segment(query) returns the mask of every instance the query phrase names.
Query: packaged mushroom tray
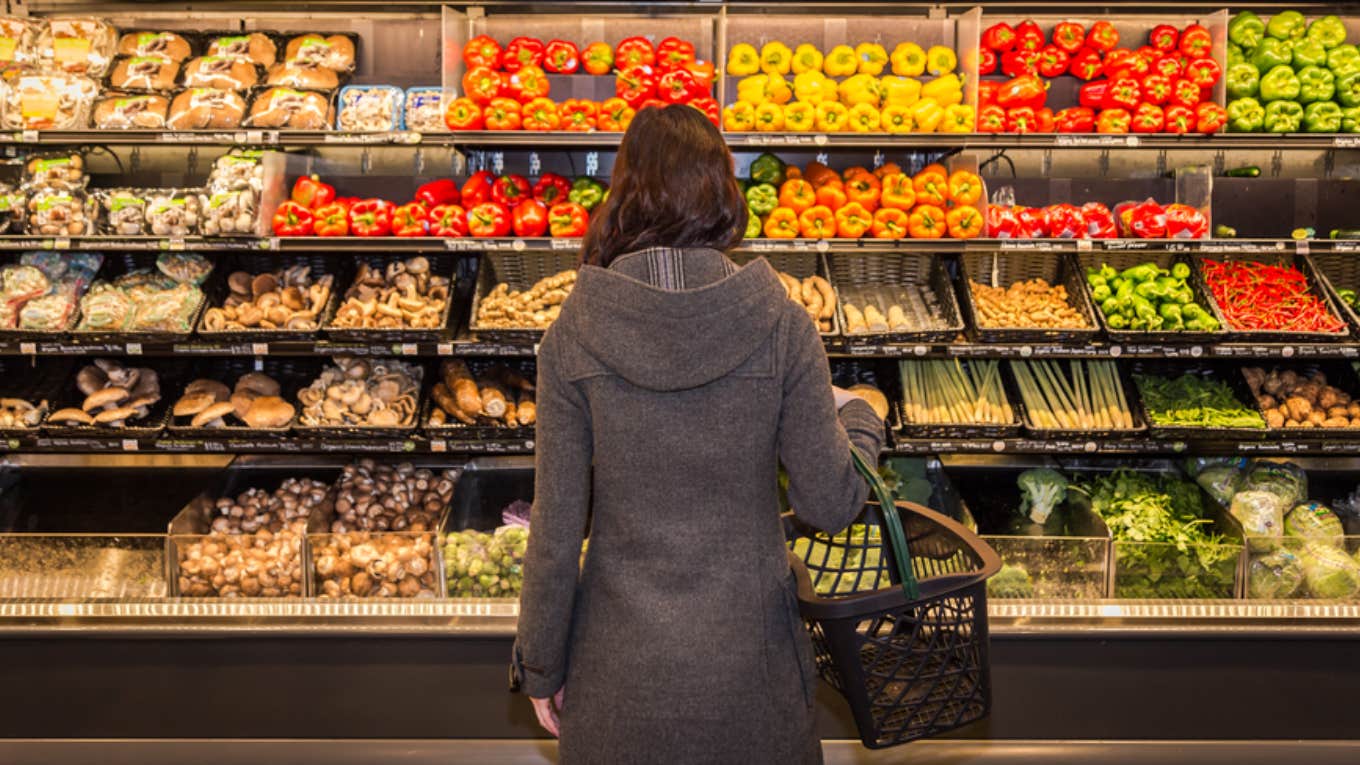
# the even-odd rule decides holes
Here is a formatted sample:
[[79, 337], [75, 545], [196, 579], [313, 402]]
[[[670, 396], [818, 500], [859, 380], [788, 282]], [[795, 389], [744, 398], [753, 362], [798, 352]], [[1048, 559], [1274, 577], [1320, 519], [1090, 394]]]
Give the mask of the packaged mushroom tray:
[[0, 82], [0, 93], [3, 97], [3, 107], [0, 111], [0, 123], [6, 130], [77, 130], [85, 128], [89, 123], [91, 109], [99, 90], [98, 84], [88, 77], [68, 74], [23, 74]]
[[0, 266], [0, 336], [15, 339], [33, 339], [59, 336], [71, 327], [77, 316], [79, 302], [90, 286], [103, 261], [102, 256], [94, 253], [59, 253], [44, 251], [25, 253], [16, 262]]
[[117, 31], [109, 21], [100, 18], [79, 16], [53, 16], [46, 19], [40, 29], [36, 45], [37, 53], [41, 68], [45, 71], [84, 75], [98, 78], [107, 72], [117, 51], [119, 40]]
[[310, 535], [308, 539], [316, 597], [327, 598], [443, 598], [445, 592], [436, 534], [450, 505], [459, 474], [454, 470], [432, 471], [404, 463], [393, 465], [366, 459], [346, 467], [335, 486], [335, 514], [329, 534]]
[[449, 359], [440, 364], [438, 380], [432, 386], [428, 414], [425, 425], [427, 431], [451, 430], [470, 438], [490, 438], [505, 437], [513, 433], [530, 437], [536, 421], [535, 382], [533, 372], [514, 368], [506, 364], [479, 362], [468, 363], [460, 359]]
[[207, 437], [281, 434], [288, 431], [297, 411], [295, 404], [297, 390], [315, 374], [314, 363], [305, 359], [270, 358], [261, 362], [262, 371], [256, 371], [250, 359], [215, 359], [196, 368], [190, 381], [180, 389], [172, 406], [168, 428], [177, 435]]
[[157, 188], [153, 189], [108, 189], [95, 192], [101, 211], [101, 226], [104, 233], [116, 236], [149, 236], [179, 238], [198, 235], [204, 218], [205, 197], [202, 189], [178, 189]]
[[336, 128], [343, 131], [356, 132], [369, 132], [392, 131], [404, 129], [403, 119], [405, 92], [399, 88], [382, 85], [350, 85], [341, 90], [338, 97], [339, 104]]
[[172, 341], [185, 339], [191, 334], [205, 300], [200, 284], [211, 271], [213, 263], [203, 256], [187, 253], [164, 253], [155, 257], [154, 269], [143, 265], [150, 259], [147, 254], [108, 255], [105, 272], [80, 301], [80, 320], [71, 334], [94, 340], [104, 339], [110, 342], [143, 341]]
[[233, 270], [225, 279], [225, 291], [205, 310], [198, 329], [199, 336], [216, 339], [268, 340], [291, 338], [308, 339], [327, 321], [334, 307], [334, 275], [315, 272], [327, 267], [329, 256], [324, 255], [300, 261], [281, 269], [253, 270], [267, 264], [278, 265], [276, 256], [244, 256], [237, 264], [251, 269]]
[[215, 159], [206, 186], [201, 233], [206, 236], [253, 236], [259, 227], [259, 213], [262, 196], [264, 172], [262, 162], [262, 152], [236, 149]]
[[574, 268], [576, 256], [560, 254], [527, 256], [521, 253], [487, 253], [482, 256], [470, 329], [487, 339], [503, 339], [510, 342], [535, 342], [558, 316], [562, 304], [571, 293], [578, 276]]
[[297, 393], [299, 411], [295, 429], [301, 432], [365, 437], [383, 435], [400, 436], [408, 434], [416, 424], [423, 372], [423, 367], [394, 359], [338, 356], [333, 359], [333, 365], [327, 365], [316, 379]]
[[163, 403], [162, 384], [171, 385], [174, 380], [162, 380], [161, 372], [148, 366], [136, 366], [112, 359], [96, 359], [80, 366], [72, 379], [66, 383], [43, 427], [44, 431], [52, 435], [88, 436], [94, 434], [121, 435], [127, 437], [152, 437], [162, 430], [166, 408]]
[[325, 328], [332, 338], [364, 341], [376, 339], [405, 340], [437, 339], [446, 325], [451, 305], [453, 258], [446, 255], [431, 255], [399, 260], [361, 262], [332, 319]]
[[443, 91], [441, 87], [414, 87], [406, 90], [404, 100], [403, 124], [405, 129], [425, 133], [449, 132], [446, 124]]

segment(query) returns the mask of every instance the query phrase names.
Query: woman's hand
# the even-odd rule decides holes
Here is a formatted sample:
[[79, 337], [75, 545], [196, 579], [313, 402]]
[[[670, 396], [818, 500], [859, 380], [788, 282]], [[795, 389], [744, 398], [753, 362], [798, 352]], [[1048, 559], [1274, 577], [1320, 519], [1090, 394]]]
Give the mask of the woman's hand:
[[560, 737], [560, 713], [563, 708], [564, 688], [558, 691], [552, 698], [530, 698], [540, 725], [555, 737]]
[[838, 411], [850, 402], [861, 399], [858, 395], [848, 390], [833, 385], [832, 389], [836, 408]]

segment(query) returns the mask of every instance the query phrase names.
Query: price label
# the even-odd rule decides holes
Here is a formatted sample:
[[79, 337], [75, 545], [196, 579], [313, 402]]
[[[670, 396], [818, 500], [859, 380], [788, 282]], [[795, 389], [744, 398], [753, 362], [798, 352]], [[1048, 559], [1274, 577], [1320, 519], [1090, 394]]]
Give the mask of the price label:
[[1334, 146], [1337, 148], [1360, 148], [1360, 136], [1350, 135], [1352, 136], [1337, 136], [1334, 140]]
[[517, 252], [521, 252], [525, 250], [527, 246], [526, 242], [522, 239], [516, 238], [511, 243], [511, 249]]
[[1091, 240], [1087, 239], [1079, 239], [1077, 242], [1077, 250], [1080, 252], [1089, 252], [1093, 250], [1093, 244]]
[[21, 134], [21, 141], [28, 143], [35, 143], [39, 141], [39, 131], [35, 130], [23, 130]]
[[254, 144], [265, 143], [265, 135], [264, 131], [258, 130], [246, 131], [246, 143]]
[[598, 152], [593, 151], [587, 153], [585, 160], [585, 174], [588, 176], [594, 176], [599, 170], [599, 156]]
[[819, 133], [813, 136], [813, 143], [818, 146], [824, 146], [828, 144], [829, 140], [827, 135]]
[[539, 353], [540, 348], [540, 344], [536, 343], [532, 346], [532, 355], [537, 356]]
[[1094, 442], [1089, 441], [1084, 443], [1082, 448], [1084, 452], [1089, 453], [1095, 453], [1098, 449], [1098, 445]]
[[264, 359], [257, 357], [253, 359], [253, 364], [254, 370], [258, 372], [262, 372], [264, 368]]
[[1112, 357], [1120, 357], [1122, 354], [1122, 350], [1121, 346], [1117, 345], [1112, 345], [1109, 349], [1109, 355]]
[[413, 356], [418, 354], [418, 346], [414, 343], [405, 343], [400, 345], [398, 353], [400, 355]]
[[992, 451], [997, 452], [1004, 452], [1006, 449], [1006, 442], [1002, 440], [996, 440], [992, 442], [991, 447]]
[[555, 238], [550, 240], [550, 249], [554, 251], [572, 251], [579, 250], [581, 245], [581, 240], [576, 238], [565, 238], [561, 239]]
[[1310, 250], [1310, 242], [1306, 239], [1295, 240], [1296, 252], [1301, 255], [1308, 255]]
[[166, 249], [173, 251], [181, 251], [186, 249], [186, 241], [182, 238], [177, 237], [166, 240], [165, 245]]
[[121, 439], [121, 449], [124, 451], [139, 451], [139, 442], [135, 439]]
[[269, 343], [252, 343], [251, 348], [251, 354], [258, 356], [269, 355]]
[[535, 442], [532, 440], [525, 440], [524, 445], [526, 450], [531, 451], [535, 448]]
[[447, 441], [443, 439], [432, 439], [430, 442], [430, 451], [434, 453], [445, 453], [447, 450]]
[[442, 356], [449, 356], [453, 354], [453, 343], [438, 343], [436, 347], [436, 354]]
[[62, 250], [70, 249], [71, 245], [71, 239], [68, 237], [60, 237], [53, 240], [53, 249]]
[[926, 345], [916, 345], [913, 349], [913, 354], [916, 356], [924, 356], [928, 353], [929, 349]]
[[265, 249], [274, 250], [279, 250], [281, 246], [281, 242], [279, 237], [271, 237], [263, 243], [266, 244]]
[[816, 241], [815, 249], [819, 252], [826, 252], [830, 250], [830, 243], [826, 240], [820, 239]]
[[141, 355], [143, 352], [143, 348], [141, 343], [127, 343], [125, 346], [125, 351], [127, 355]]
[[536, 176], [540, 174], [541, 162], [539, 154], [535, 151], [529, 153], [528, 162], [528, 172], [530, 176]]
[[1204, 353], [1204, 349], [1200, 346], [1196, 345], [1189, 348], [1189, 352], [1190, 356], [1194, 358], [1198, 358], [1202, 357]]
[[1294, 356], [1296, 352], [1295, 347], [1291, 346], [1284, 346], [1281, 350], [1281, 356], [1285, 358], [1290, 358]]
[[21, 342], [19, 346], [21, 355], [35, 355], [37, 351], [37, 344], [32, 342]]
[[1019, 352], [1020, 356], [1025, 358], [1032, 357], [1034, 353], [1034, 347], [1026, 345], [1019, 348]]

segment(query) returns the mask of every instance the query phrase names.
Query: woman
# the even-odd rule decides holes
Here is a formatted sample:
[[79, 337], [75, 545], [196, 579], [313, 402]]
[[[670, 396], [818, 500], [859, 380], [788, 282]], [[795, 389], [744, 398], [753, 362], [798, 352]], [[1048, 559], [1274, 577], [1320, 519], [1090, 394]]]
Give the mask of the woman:
[[[862, 508], [868, 489], [852, 466], [851, 441], [867, 455], [878, 455], [883, 425], [869, 405], [831, 386], [828, 364], [816, 327], [803, 309], [790, 301], [770, 264], [760, 258], [739, 269], [725, 255], [742, 237], [748, 213], [724, 139], [700, 112], [688, 106], [641, 109], [623, 138], [614, 167], [611, 193], [589, 225], [578, 282], [539, 350], [536, 490], [526, 557], [516, 660], [543, 727], [559, 736], [562, 763], [820, 763], [812, 712], [815, 676], [809, 639], [800, 619], [779, 516], [777, 471], [781, 462], [789, 475], [789, 501], [803, 519], [830, 532], [846, 527]], [[588, 554], [580, 554], [589, 524]]]

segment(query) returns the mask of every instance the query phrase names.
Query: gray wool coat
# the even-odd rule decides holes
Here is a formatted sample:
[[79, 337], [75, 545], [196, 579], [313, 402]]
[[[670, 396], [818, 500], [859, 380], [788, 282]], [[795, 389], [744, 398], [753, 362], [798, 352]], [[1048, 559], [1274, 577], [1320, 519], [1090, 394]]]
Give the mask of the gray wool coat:
[[[610, 270], [587, 266], [539, 349], [536, 488], [524, 574], [517, 648], [528, 696], [549, 697], [565, 684], [560, 759], [569, 764], [819, 763], [822, 759], [813, 724], [814, 669], [810, 641], [800, 618], [779, 515], [777, 471], [781, 462], [789, 475], [789, 500], [801, 518], [822, 529], [838, 532], [855, 518], [866, 499], [868, 488], [852, 467], [850, 440], [874, 457], [882, 446], [882, 423], [867, 404], [857, 401], [835, 410], [827, 358], [813, 321], [790, 301], [769, 263], [759, 258], [739, 269], [715, 250], [652, 250], [620, 257]], [[588, 553], [580, 556], [588, 526]]]

